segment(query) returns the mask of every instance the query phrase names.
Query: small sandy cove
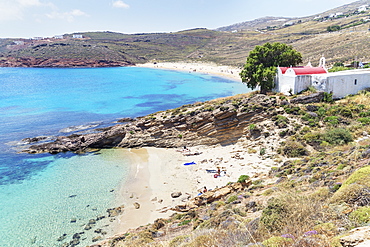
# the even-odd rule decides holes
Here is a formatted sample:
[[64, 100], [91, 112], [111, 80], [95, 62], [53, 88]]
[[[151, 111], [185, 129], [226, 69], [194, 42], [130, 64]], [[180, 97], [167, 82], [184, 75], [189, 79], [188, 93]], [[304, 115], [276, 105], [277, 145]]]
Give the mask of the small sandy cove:
[[[258, 153], [250, 153], [244, 145], [242, 143], [228, 146], [202, 146], [174, 149], [152, 148], [128, 149], [121, 150], [130, 158], [131, 162], [130, 179], [122, 185], [116, 202], [125, 207], [124, 211], [111, 226], [113, 227], [113, 234], [122, 233], [128, 230], [151, 223], [158, 218], [166, 218], [175, 212], [167, 209], [179, 204], [183, 204], [187, 199], [195, 197], [205, 187], [209, 190], [226, 185], [229, 182], [236, 182], [240, 175], [246, 174], [251, 177], [260, 175], [266, 173], [275, 162], [269, 158], [263, 158]], [[181, 196], [177, 198], [172, 198], [170, 194], [174, 192], [181, 192]], [[214, 176], [218, 171], [219, 168], [222, 176], [215, 178]], [[191, 154], [200, 153], [197, 155], [188, 155], [190, 150]], [[183, 165], [192, 162], [196, 164]]]
[[220, 66], [216, 64], [210, 63], [197, 63], [177, 62], [155, 62], [157, 63], [152, 63], [138, 64], [135, 66], [139, 67], [156, 68], [161, 69], [165, 69], [182, 71], [186, 71], [190, 73], [196, 73], [211, 74], [223, 77], [227, 77], [237, 81], [241, 81], [239, 74], [241, 70], [240, 68], [229, 66]]

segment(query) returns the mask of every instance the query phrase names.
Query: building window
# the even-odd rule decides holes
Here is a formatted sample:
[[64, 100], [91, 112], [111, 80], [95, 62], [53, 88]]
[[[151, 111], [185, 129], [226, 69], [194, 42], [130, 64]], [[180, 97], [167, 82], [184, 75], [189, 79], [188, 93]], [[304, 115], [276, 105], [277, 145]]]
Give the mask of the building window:
[[355, 79], [354, 84], [355, 85], [357, 85], [357, 79]]

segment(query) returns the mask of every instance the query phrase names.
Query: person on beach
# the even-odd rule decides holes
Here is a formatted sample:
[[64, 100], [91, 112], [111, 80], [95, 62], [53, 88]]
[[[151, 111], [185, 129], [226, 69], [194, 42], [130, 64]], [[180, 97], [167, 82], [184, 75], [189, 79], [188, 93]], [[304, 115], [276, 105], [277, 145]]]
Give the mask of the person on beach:
[[206, 185], [205, 187], [204, 185], [203, 192], [204, 193], [208, 192], [207, 191]]

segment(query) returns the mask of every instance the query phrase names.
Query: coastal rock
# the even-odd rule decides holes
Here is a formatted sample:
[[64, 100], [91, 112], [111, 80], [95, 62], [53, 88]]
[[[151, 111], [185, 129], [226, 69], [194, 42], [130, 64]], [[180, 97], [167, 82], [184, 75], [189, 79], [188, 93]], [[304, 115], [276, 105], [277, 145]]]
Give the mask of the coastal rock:
[[50, 58], [46, 58], [24, 57], [3, 57], [0, 61], [0, 67], [56, 67], [60, 68], [79, 67], [117, 67], [133, 65], [133, 64], [127, 61], [112, 61], [100, 59], [101, 60], [89, 59], [85, 59], [63, 58], [56, 59]]
[[115, 208], [107, 209], [108, 215], [108, 217], [113, 217], [117, 216], [123, 211], [124, 207], [123, 205]]
[[171, 208], [171, 210], [181, 212], [187, 212], [191, 210], [192, 209], [196, 208], [205, 204], [209, 204], [233, 192], [240, 191], [248, 187], [252, 184], [252, 180], [249, 180], [242, 184], [243, 183], [234, 183], [221, 188], [215, 189], [211, 191], [208, 191], [190, 200], [184, 204], [182, 204], [178, 205], [173, 208]]
[[96, 236], [92, 238], [92, 242], [96, 242], [103, 239], [103, 237], [99, 235], [100, 236]]
[[341, 238], [340, 241], [341, 245], [344, 247], [361, 247], [370, 246], [370, 226], [365, 226], [367, 227], [362, 227], [356, 228], [348, 232], [349, 235]]
[[[78, 153], [97, 149], [118, 147], [129, 148], [142, 147], [146, 146], [152, 147], [173, 148], [182, 146], [201, 145], [211, 145], [216, 144], [227, 145], [237, 142], [240, 138], [249, 133], [249, 126], [264, 120], [270, 118], [272, 113], [266, 110], [277, 104], [276, 100], [265, 95], [257, 95], [250, 98], [242, 98], [237, 105], [232, 105], [230, 101], [216, 107], [188, 108], [188, 114], [181, 114], [168, 116], [148, 117], [143, 117], [107, 128], [101, 130], [101, 132], [79, 135], [75, 134], [70, 136], [59, 136], [52, 142], [38, 144], [29, 146], [24, 152], [33, 153], [41, 153], [48, 152], [52, 154], [69, 151]], [[252, 135], [256, 137], [261, 134], [259, 132]]]
[[58, 238], [57, 241], [64, 241], [66, 239], [67, 235], [68, 234], [64, 234]]
[[171, 193], [171, 195], [172, 198], [177, 198], [181, 196], [183, 194], [180, 192], [175, 192]]
[[133, 203], [133, 204], [135, 208], [135, 209], [139, 209], [140, 208], [140, 204], [137, 202]]
[[160, 218], [156, 220], [155, 220], [153, 225], [153, 229], [158, 230], [163, 227], [165, 226], [166, 222], [164, 219]]

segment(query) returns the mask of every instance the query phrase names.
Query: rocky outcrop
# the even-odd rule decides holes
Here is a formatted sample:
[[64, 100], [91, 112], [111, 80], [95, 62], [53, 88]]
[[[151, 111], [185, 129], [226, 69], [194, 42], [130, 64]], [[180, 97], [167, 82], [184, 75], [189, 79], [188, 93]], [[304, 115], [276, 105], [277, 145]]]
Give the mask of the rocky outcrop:
[[361, 227], [354, 229], [350, 231], [349, 232], [347, 236], [341, 238], [340, 241], [341, 245], [345, 247], [363, 247], [370, 246], [370, 226], [365, 226], [367, 227]]
[[57, 153], [70, 151], [75, 152], [82, 152], [90, 149], [94, 149], [118, 147], [131, 148], [148, 146], [169, 148], [193, 145], [209, 145], [218, 144], [225, 145], [234, 143], [244, 135], [250, 134], [249, 127], [251, 124], [255, 124], [267, 118], [276, 113], [273, 106], [276, 105], [276, 99], [263, 95], [255, 95], [254, 97], [248, 98], [240, 98], [237, 100], [227, 100], [224, 102], [213, 102], [201, 105], [195, 105], [185, 108], [176, 109], [171, 113], [159, 113], [138, 119], [125, 124], [120, 124], [106, 129], [101, 132], [83, 135], [61, 136], [54, 141], [49, 143], [38, 144], [30, 146], [25, 152], [32, 153], [37, 153], [48, 152], [53, 154]]
[[210, 191], [208, 191], [192, 199], [184, 204], [178, 205], [171, 209], [174, 211], [181, 212], [187, 212], [193, 209], [206, 204], [209, 204], [234, 192], [240, 191], [244, 189], [249, 187], [252, 183], [250, 180], [245, 183], [235, 183]]
[[319, 92], [315, 93], [308, 95], [297, 97], [290, 100], [290, 103], [295, 104], [302, 104], [317, 103], [321, 102], [324, 98], [324, 92]]
[[132, 63], [125, 61], [113, 61], [103, 60], [83, 59], [63, 58], [59, 59], [47, 58], [36, 58], [32, 57], [28, 58], [21, 58], [7, 57], [0, 60], [0, 67], [58, 67], [62, 68], [75, 67], [116, 67], [133, 65]]

